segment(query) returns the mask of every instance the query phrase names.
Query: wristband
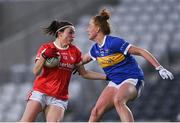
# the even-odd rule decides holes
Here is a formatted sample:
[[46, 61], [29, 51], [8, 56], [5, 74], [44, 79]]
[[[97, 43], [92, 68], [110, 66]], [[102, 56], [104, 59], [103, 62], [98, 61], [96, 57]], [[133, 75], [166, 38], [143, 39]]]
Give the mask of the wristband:
[[109, 81], [110, 80], [108, 76], [106, 76], [106, 80]]
[[160, 65], [161, 66], [156, 67], [155, 69], [159, 71], [160, 70], [164, 68]]

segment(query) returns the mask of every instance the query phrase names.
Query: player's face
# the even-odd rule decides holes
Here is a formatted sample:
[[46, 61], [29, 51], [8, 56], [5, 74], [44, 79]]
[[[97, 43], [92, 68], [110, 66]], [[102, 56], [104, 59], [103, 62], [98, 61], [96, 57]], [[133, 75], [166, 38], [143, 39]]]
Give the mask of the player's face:
[[96, 37], [98, 33], [99, 27], [94, 24], [94, 20], [92, 19], [91, 19], [88, 26], [87, 30], [88, 34], [90, 40], [95, 40]]
[[69, 28], [66, 28], [62, 34], [62, 37], [61, 37], [63, 41], [65, 44], [69, 44], [74, 40], [75, 36], [75, 29], [71, 27], [67, 27]]

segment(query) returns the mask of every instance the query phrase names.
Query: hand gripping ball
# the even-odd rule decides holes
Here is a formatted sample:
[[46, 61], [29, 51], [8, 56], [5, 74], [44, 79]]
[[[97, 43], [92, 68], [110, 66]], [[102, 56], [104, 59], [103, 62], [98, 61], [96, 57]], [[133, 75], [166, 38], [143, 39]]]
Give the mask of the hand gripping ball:
[[54, 58], [50, 58], [46, 59], [45, 64], [45, 66], [49, 68], [53, 68], [58, 66], [60, 61], [60, 57], [52, 57]]

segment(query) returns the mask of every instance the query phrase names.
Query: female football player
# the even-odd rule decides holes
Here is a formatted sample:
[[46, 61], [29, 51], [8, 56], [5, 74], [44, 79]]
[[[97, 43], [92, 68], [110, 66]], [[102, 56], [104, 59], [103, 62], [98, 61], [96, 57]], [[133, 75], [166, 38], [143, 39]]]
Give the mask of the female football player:
[[[45, 29], [45, 33], [55, 36], [56, 40], [43, 44], [39, 49], [36, 57], [35, 64], [33, 71], [36, 76], [32, 90], [32, 91], [29, 95], [26, 108], [22, 117], [20, 121], [25, 122], [30, 122], [35, 121], [38, 114], [42, 111], [45, 113], [46, 121], [49, 122], [58, 122], [63, 120], [64, 114], [68, 104], [68, 89], [71, 76], [73, 69], [78, 66], [81, 62], [81, 53], [79, 49], [71, 43], [75, 37], [74, 32], [75, 34], [75, 27], [70, 22], [64, 22], [54, 21]], [[79, 72], [81, 76], [87, 79], [93, 79], [106, 80], [106, 75], [90, 71], [86, 71], [84, 67], [80, 65]], [[48, 68], [45, 64], [46, 60], [54, 57], [59, 57], [60, 61], [57, 67], [52, 68]]]
[[143, 83], [144, 77], [143, 72], [132, 55], [137, 55], [142, 57], [152, 64], [155, 68], [155, 69], [159, 71], [160, 76], [164, 79], [169, 79], [167, 78], [173, 79], [172, 73], [165, 69], [160, 64], [151, 53], [146, 50], [128, 43], [128, 42], [120, 37], [115, 37], [110, 35], [110, 26], [108, 21], [110, 17], [109, 12], [104, 8], [100, 13], [100, 15], [95, 16], [90, 19], [89, 25], [87, 29], [88, 35], [90, 40], [94, 41], [95, 43], [90, 50], [88, 55], [87, 53], [83, 58], [84, 63], [88, 63], [92, 60], [97, 60], [98, 63], [104, 71], [109, 79], [109, 83], [105, 89], [104, 89], [91, 112], [89, 120], [90, 122], [94, 122], [99, 121], [103, 114], [110, 109], [114, 107], [119, 115], [121, 121], [126, 122], [133, 122], [134, 120], [133, 115], [126, 103], [131, 100], [135, 99], [140, 93], [142, 86], [143, 88]]

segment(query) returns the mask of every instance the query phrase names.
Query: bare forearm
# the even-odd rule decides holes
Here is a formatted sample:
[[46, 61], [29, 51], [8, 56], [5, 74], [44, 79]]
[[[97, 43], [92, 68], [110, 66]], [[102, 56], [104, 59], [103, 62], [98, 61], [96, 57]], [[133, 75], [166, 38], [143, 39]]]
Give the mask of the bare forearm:
[[146, 50], [143, 50], [141, 53], [142, 58], [143, 57], [149, 62], [156, 68], [156, 67], [160, 66], [160, 64], [157, 60], [151, 53]]
[[44, 57], [43, 59], [42, 57], [42, 55], [39, 60], [38, 59], [33, 69], [33, 72], [36, 76], [40, 74], [45, 61]]
[[83, 64], [87, 64], [88, 63], [92, 60], [88, 53], [83, 56], [83, 61], [82, 59], [83, 63]]
[[156, 67], [160, 66], [160, 64], [157, 60], [151, 53], [146, 50], [135, 46], [131, 46], [128, 52], [131, 54], [141, 56], [145, 58], [143, 59], [145, 59], [150, 63], [156, 68]]
[[86, 79], [99, 80], [106, 80], [106, 75], [104, 74], [99, 73], [91, 71], [89, 71], [87, 70], [85, 74], [81, 74], [82, 77]]

